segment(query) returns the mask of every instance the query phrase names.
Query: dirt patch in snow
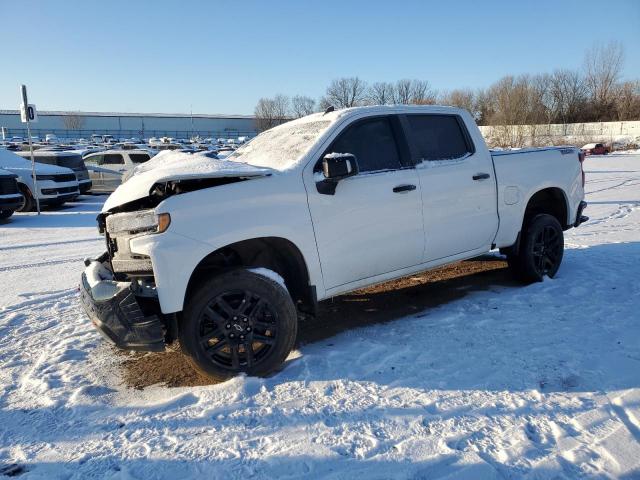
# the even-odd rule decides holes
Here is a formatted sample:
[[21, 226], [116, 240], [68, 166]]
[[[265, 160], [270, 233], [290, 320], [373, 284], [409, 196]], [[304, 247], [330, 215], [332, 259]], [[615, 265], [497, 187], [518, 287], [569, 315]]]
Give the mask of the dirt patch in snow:
[[[327, 339], [347, 330], [395, 320], [410, 315], [428, 314], [428, 310], [463, 297], [472, 291], [487, 290], [495, 286], [515, 286], [507, 270], [506, 262], [498, 257], [485, 256], [403, 278], [334, 298], [320, 303], [317, 319], [301, 321], [297, 344], [302, 345]], [[157, 384], [163, 384], [170, 387], [207, 385], [213, 383], [211, 379], [202, 376], [193, 369], [186, 357], [176, 350], [162, 353], [117, 352], [123, 356], [122, 373], [125, 384], [130, 387], [140, 389]]]

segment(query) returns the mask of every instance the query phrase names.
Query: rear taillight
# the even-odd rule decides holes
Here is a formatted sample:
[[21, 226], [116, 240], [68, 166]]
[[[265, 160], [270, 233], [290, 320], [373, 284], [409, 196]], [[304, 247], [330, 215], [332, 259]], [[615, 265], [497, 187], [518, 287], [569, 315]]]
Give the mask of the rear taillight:
[[585, 153], [581, 151], [580, 151], [578, 155], [578, 159], [581, 167], [582, 183], [583, 189], [585, 185], [585, 174], [583, 166], [583, 163], [585, 159]]

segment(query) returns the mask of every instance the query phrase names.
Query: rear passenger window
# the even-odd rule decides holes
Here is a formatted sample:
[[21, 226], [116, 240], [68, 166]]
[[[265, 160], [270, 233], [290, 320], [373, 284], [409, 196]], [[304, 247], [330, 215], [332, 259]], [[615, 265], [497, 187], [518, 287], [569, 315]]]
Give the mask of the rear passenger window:
[[132, 162], [135, 163], [143, 163], [149, 160], [150, 156], [146, 154], [130, 154], [129, 156]]
[[124, 164], [124, 161], [122, 155], [118, 154], [105, 154], [104, 157], [104, 164]]
[[460, 158], [473, 151], [472, 146], [468, 144], [457, 117], [453, 115], [408, 115], [407, 118], [411, 131], [413, 141], [418, 151], [418, 159], [423, 161], [444, 160]]
[[356, 156], [360, 172], [367, 172], [402, 168], [395, 138], [388, 118], [378, 118], [361, 122], [347, 128], [334, 143], [328, 153], [350, 153]]

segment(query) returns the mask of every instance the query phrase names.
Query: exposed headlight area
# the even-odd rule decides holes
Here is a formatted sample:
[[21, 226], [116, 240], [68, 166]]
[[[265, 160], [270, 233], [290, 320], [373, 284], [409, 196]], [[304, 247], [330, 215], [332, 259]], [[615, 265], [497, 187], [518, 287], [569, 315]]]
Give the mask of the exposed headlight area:
[[149, 209], [131, 212], [117, 213], [104, 216], [99, 216], [98, 220], [101, 231], [105, 232], [107, 248], [114, 273], [124, 274], [129, 277], [152, 276], [153, 272], [151, 261], [148, 256], [135, 253], [131, 251], [130, 240], [141, 235], [157, 234], [165, 232], [170, 226], [171, 218], [168, 213], [156, 214], [153, 209]]
[[153, 209], [139, 211], [113, 214], [107, 216], [105, 220], [106, 231], [112, 236], [117, 236], [122, 234], [135, 235], [143, 233], [161, 233], [167, 230], [171, 222], [169, 213], [156, 214]]

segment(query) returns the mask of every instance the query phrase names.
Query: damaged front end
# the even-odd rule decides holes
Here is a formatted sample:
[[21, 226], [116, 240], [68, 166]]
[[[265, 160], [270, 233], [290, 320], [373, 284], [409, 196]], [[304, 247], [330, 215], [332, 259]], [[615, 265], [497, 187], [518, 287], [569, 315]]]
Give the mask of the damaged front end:
[[102, 334], [120, 348], [129, 350], [160, 351], [164, 350], [165, 343], [170, 343], [176, 338], [175, 315], [163, 315], [160, 309], [155, 284], [152, 262], [148, 256], [131, 252], [130, 241], [140, 236], [165, 232], [171, 221], [169, 214], [156, 214], [151, 208], [140, 211], [111, 214], [100, 214], [98, 221], [100, 232], [105, 235], [107, 251], [98, 258], [85, 260], [86, 268], [82, 275], [80, 288], [82, 304], [91, 321]]
[[[221, 172], [185, 168], [181, 173], [172, 172], [170, 176], [160, 167], [135, 175], [120, 186], [106, 201], [102, 212], [97, 217], [99, 232], [105, 236], [107, 251], [98, 258], [86, 260], [80, 284], [81, 300], [86, 313], [99, 331], [119, 348], [131, 350], [161, 351], [178, 337], [177, 313], [163, 313], [158, 293], [156, 274], [167, 266], [163, 263], [154, 267], [151, 251], [163, 251], [165, 255], [160, 257], [166, 263], [167, 251], [171, 257], [189, 241], [185, 238], [162, 234], [172, 225], [170, 213], [156, 213], [156, 209], [164, 200], [174, 196], [271, 175], [271, 171], [243, 165], [235, 166], [230, 162], [218, 165], [225, 170]], [[161, 279], [166, 287], [171, 284], [172, 274], [166, 268]], [[153, 248], [141, 248], [140, 244], [153, 244]], [[182, 160], [188, 164], [190, 157]], [[209, 168], [217, 165], [204, 164]]]
[[[148, 351], [164, 351], [168, 331], [167, 322], [159, 311], [153, 313], [154, 293], [154, 286], [139, 279], [132, 281], [118, 281], [109, 267], [108, 252], [98, 258], [85, 260], [86, 268], [82, 275], [80, 287], [81, 299], [85, 311], [96, 328], [109, 340], [121, 349]], [[143, 299], [151, 300], [146, 305]]]
[[149, 256], [133, 252], [130, 244], [131, 240], [141, 236], [162, 233], [168, 229], [172, 219], [168, 213], [156, 214], [153, 208], [145, 208], [141, 210], [102, 213], [97, 217], [99, 232], [105, 236], [107, 251], [98, 258], [85, 260], [86, 270], [82, 273], [80, 288], [82, 305], [96, 328], [109, 340], [122, 349], [148, 351], [163, 351], [166, 343], [171, 343], [176, 337], [175, 315], [162, 315], [156, 290], [152, 261]]

